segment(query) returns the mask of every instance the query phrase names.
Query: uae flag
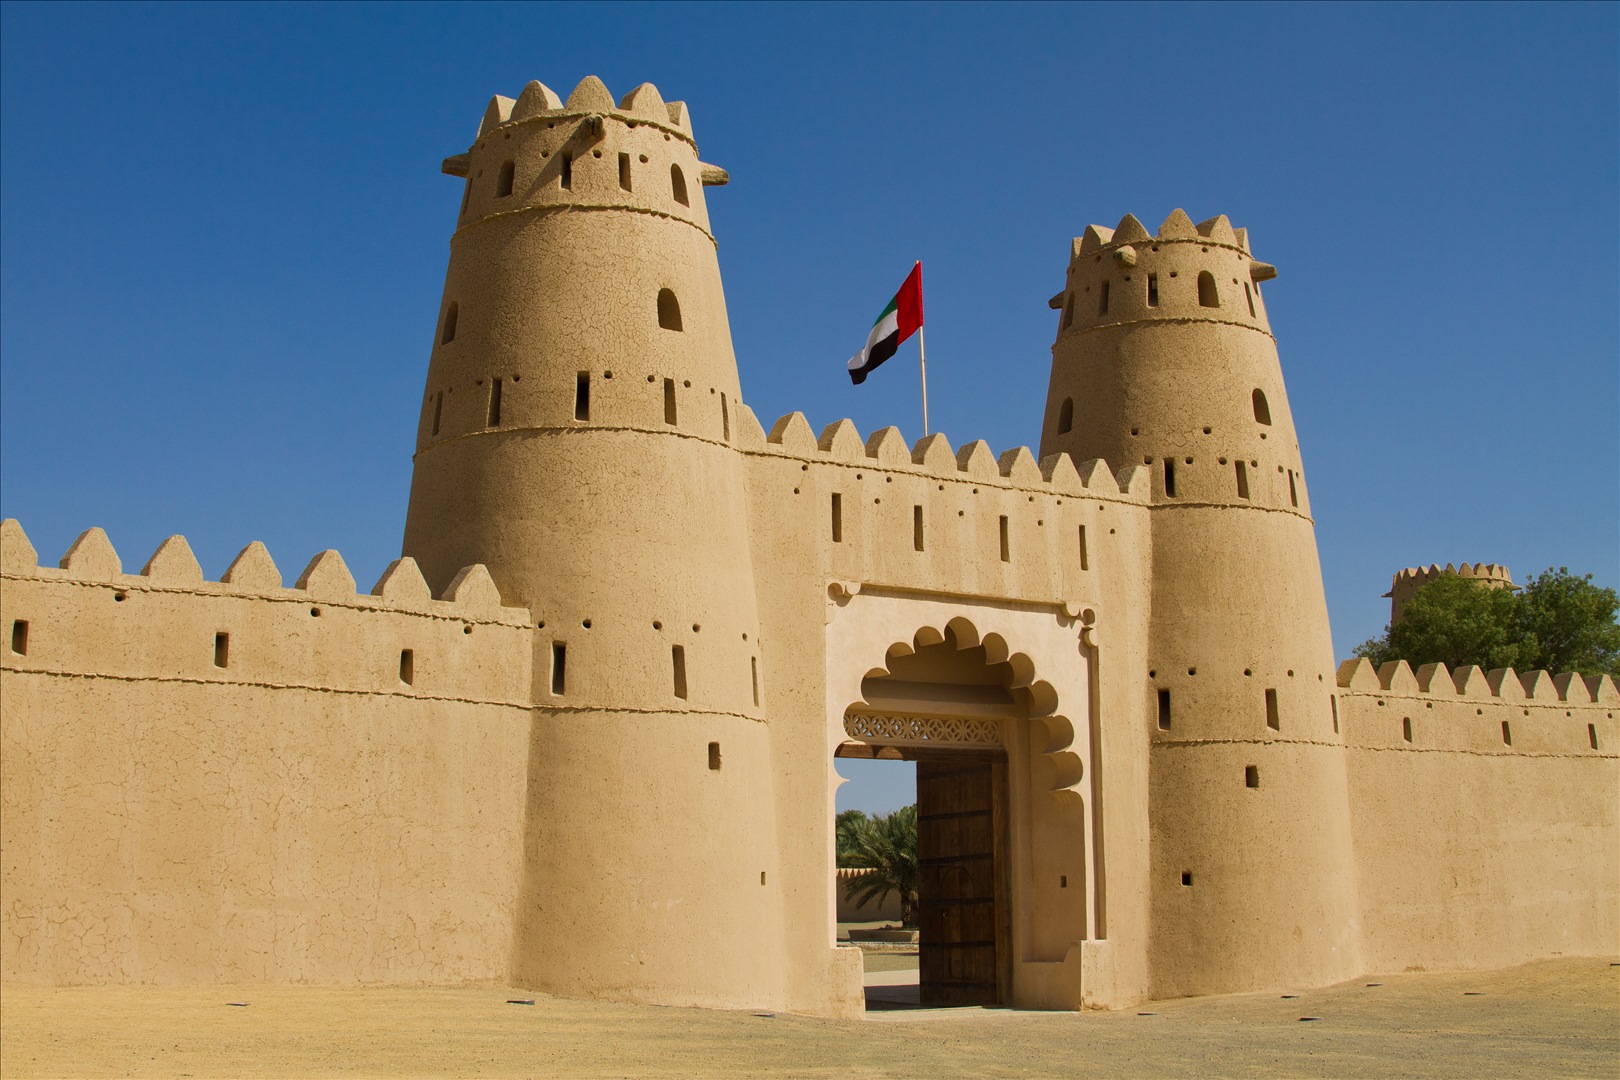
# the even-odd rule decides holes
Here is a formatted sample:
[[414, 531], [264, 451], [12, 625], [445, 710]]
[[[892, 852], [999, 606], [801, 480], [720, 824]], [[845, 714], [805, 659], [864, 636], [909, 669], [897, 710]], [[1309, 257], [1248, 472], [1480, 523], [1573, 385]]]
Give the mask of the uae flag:
[[848, 370], [853, 383], [860, 385], [869, 373], [895, 354], [897, 348], [923, 325], [923, 307], [921, 277], [921, 265], [918, 261], [902, 286], [879, 316], [870, 333], [864, 348], [848, 362]]

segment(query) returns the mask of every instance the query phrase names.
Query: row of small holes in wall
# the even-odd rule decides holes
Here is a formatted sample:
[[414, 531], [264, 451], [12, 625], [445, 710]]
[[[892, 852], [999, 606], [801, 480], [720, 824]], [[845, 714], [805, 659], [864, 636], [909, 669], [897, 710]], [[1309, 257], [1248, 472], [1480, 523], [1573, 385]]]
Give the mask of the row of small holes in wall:
[[[230, 634], [222, 631], [215, 634], [213, 648], [213, 667], [227, 669], [230, 662]], [[25, 620], [15, 620], [12, 625], [11, 640], [11, 652], [16, 655], [26, 655], [28, 650], [29, 623]], [[398, 672], [400, 681], [408, 685], [414, 683], [414, 654], [412, 649], [401, 650]], [[319, 609], [311, 608], [311, 616], [318, 615]], [[471, 626], [464, 627], [464, 633], [471, 633]]]
[[[1221, 306], [1218, 286], [1212, 273], [1203, 270], [1197, 276], [1197, 294], [1200, 307], [1217, 308]], [[1146, 277], [1146, 307], [1153, 308], [1160, 306], [1160, 293], [1159, 274], [1150, 272]], [[1110, 282], [1102, 281], [1098, 289], [1098, 316], [1108, 315], [1110, 296]], [[1076, 295], [1072, 290], [1065, 301], [1062, 328], [1067, 329], [1073, 325]], [[1257, 315], [1254, 300], [1255, 289], [1247, 282], [1242, 282], [1249, 314], [1252, 318]], [[1240, 278], [1232, 278], [1234, 286], [1240, 283]], [[1125, 275], [1124, 282], [1130, 282], [1133, 276]], [[1173, 270], [1168, 276], [1175, 278], [1179, 275]], [[1092, 290], [1088, 284], [1083, 290], [1088, 293]]]
[[[683, 322], [678, 298], [672, 289], [665, 287], [656, 294], [655, 307], [659, 328], [679, 332], [683, 331]], [[452, 301], [445, 309], [440, 332], [440, 345], [451, 344], [456, 338], [459, 321], [459, 301]]]
[[[552, 696], [563, 696], [567, 691], [567, 648], [564, 642], [553, 642], [551, 653], [551, 673], [550, 682]], [[672, 691], [678, 700], [688, 700], [688, 687], [685, 648], [680, 645], [671, 645]], [[758, 656], [750, 656], [750, 672], [753, 703], [757, 707], [760, 703]], [[654, 623], [655, 629], [661, 629], [661, 624]], [[589, 628], [588, 619], [584, 625]]]
[[[1281, 732], [1281, 720], [1278, 696], [1276, 688], [1267, 688], [1264, 692], [1264, 713], [1266, 726], [1273, 731]], [[1169, 730], [1172, 725], [1171, 689], [1161, 688], [1157, 690], [1157, 725], [1160, 730]], [[1336, 696], [1329, 694], [1330, 708], [1334, 733], [1339, 732], [1339, 725]]]
[[[841, 543], [843, 538], [842, 517], [842, 493], [831, 493], [831, 540], [836, 543]], [[913, 506], [913, 550], [917, 552], [925, 551], [924, 507], [918, 503]], [[1009, 516], [1000, 514], [998, 522], [998, 533], [1000, 561], [1010, 562]], [[1089, 557], [1085, 525], [1079, 525], [1077, 538], [1080, 568], [1083, 572], [1089, 570]], [[1036, 524], [1044, 525], [1043, 519]], [[959, 511], [959, 517], [965, 512]]]
[[[1251, 404], [1255, 422], [1263, 426], [1270, 426], [1272, 422], [1268, 402], [1263, 390], [1256, 388], [1251, 393]], [[1057, 434], [1067, 434], [1072, 430], [1074, 405], [1073, 398], [1065, 398], [1060, 405], [1057, 427]], [[1202, 430], [1204, 435], [1210, 435], [1213, 431], [1212, 426], [1205, 426]], [[1139, 434], [1139, 428], [1133, 428], [1130, 433], [1134, 436]], [[1266, 433], [1261, 432], [1261, 439], [1266, 438]]]
[[[1258, 467], [1258, 461], [1245, 462], [1241, 460], [1235, 462], [1236, 492], [1239, 499], [1250, 500], [1250, 490], [1248, 469], [1250, 465]], [[1177, 498], [1176, 465], [1174, 459], [1166, 457], [1162, 463], [1163, 489], [1166, 498]], [[1288, 481], [1290, 505], [1295, 508], [1299, 506], [1296, 475], [1295, 471], [1279, 465], [1278, 472], [1286, 472]], [[1195, 458], [1185, 457], [1184, 463], [1190, 465], [1194, 463]], [[1144, 464], [1152, 464], [1153, 458], [1144, 458]], [[1223, 466], [1228, 461], [1224, 457], [1219, 460]]]
[[[574, 421], [589, 422], [591, 418], [591, 378], [589, 372], [577, 372], [575, 384]], [[504, 379], [496, 378], [491, 381], [486, 412], [486, 428], [501, 427], [504, 395]], [[664, 418], [666, 425], [678, 426], [678, 405], [674, 379], [665, 378], [663, 382]], [[436, 437], [440, 434], [444, 396], [442, 391], [434, 395], [430, 437]], [[723, 441], [730, 441], [729, 406], [727, 395], [720, 393], [719, 402]], [[605, 372], [603, 378], [612, 379], [612, 372]], [[519, 382], [520, 376], [512, 375], [511, 382]], [[685, 380], [683, 386], [690, 388], [690, 380]], [[648, 382], [654, 381], [658, 377], [649, 375]]]
[[[516, 160], [506, 160], [497, 171], [494, 190], [494, 198], [503, 199], [512, 196], [516, 185]], [[563, 152], [557, 158], [556, 177], [560, 190], [572, 190], [574, 167], [578, 158], [571, 152]], [[671, 194], [675, 202], [683, 206], [690, 206], [687, 182], [678, 164], [671, 164], [669, 173]], [[635, 190], [631, 155], [622, 152], [617, 155], [619, 188], [627, 192]], [[460, 213], [465, 216], [469, 207], [474, 178], [469, 178], [464, 189], [464, 197]], [[645, 164], [650, 160], [646, 154], [640, 154], [638, 163]], [[537, 182], [549, 182], [543, 173], [535, 178]], [[592, 158], [602, 158], [602, 151], [598, 150], [592, 152]], [[549, 151], [542, 151], [542, 158], [549, 157]]]
[[[1410, 717], [1402, 717], [1402, 735], [1403, 741], [1410, 744], [1414, 742], [1414, 736], [1413, 723]], [[1503, 744], [1509, 746], [1513, 746], [1511, 726], [1509, 721], [1503, 720], [1500, 725], [1501, 729], [1501, 737]], [[1595, 751], [1599, 748], [1597, 732], [1595, 723], [1588, 723], [1587, 730], [1589, 747]], [[1528, 709], [1524, 712], [1528, 716]]]

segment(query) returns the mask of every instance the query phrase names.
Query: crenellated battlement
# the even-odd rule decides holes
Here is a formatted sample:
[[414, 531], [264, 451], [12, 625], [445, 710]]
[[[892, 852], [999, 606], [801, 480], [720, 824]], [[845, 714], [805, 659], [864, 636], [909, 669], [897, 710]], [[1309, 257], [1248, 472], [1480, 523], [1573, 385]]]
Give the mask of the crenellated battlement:
[[1484, 587], [1518, 590], [1519, 586], [1514, 583], [1508, 567], [1492, 563], [1465, 563], [1455, 566], [1449, 563], [1443, 568], [1434, 563], [1424, 567], [1407, 567], [1393, 576], [1391, 591], [1382, 595], [1391, 599], [1391, 623], [1398, 621], [1406, 605], [1423, 586], [1444, 575], [1451, 575], [1476, 581]]
[[0, 577], [117, 586], [122, 590], [180, 591], [210, 596], [238, 596], [303, 603], [313, 600], [362, 609], [395, 610], [465, 622], [479, 622], [528, 627], [527, 609], [503, 607], [498, 588], [484, 565], [465, 566], [437, 598], [433, 597], [413, 558], [395, 559], [385, 570], [369, 594], [361, 593], [339, 552], [328, 549], [312, 557], [291, 587], [284, 587], [282, 575], [265, 546], [257, 540], [243, 548], [217, 582], [207, 580], [185, 537], [177, 534], [163, 541], [137, 574], [123, 573], [122, 562], [106, 533], [99, 526], [84, 530], [54, 567], [39, 565], [37, 553], [18, 520], [9, 518], [0, 523]]
[[1338, 669], [1337, 684], [1341, 689], [1360, 694], [1469, 699], [1544, 705], [1577, 705], [1620, 706], [1620, 692], [1610, 675], [1554, 674], [1544, 670], [1520, 673], [1508, 668], [1484, 671], [1476, 665], [1452, 670], [1439, 663], [1424, 664], [1415, 670], [1403, 659], [1376, 666], [1364, 657], [1344, 661]]

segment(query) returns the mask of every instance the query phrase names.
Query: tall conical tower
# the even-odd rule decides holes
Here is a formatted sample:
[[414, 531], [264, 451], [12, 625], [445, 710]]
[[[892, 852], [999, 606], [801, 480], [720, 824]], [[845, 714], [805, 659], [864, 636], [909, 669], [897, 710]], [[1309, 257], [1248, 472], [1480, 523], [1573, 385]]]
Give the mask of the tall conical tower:
[[404, 545], [436, 590], [462, 565], [485, 563], [509, 604], [528, 606], [537, 628], [524, 891], [513, 976], [527, 986], [671, 1003], [756, 1005], [780, 998], [780, 923], [768, 742], [755, 674], [759, 639], [740, 455], [729, 445], [740, 388], [703, 188], [726, 181], [725, 172], [700, 162], [685, 107], [643, 84], [616, 104], [602, 82], [590, 76], [563, 101], [536, 81], [515, 100], [494, 98], [471, 150], [446, 161], [445, 172], [467, 177], [424, 396]]
[[1329, 624], [1297, 439], [1259, 286], [1276, 272], [1251, 256], [1246, 234], [1220, 216], [1197, 226], [1178, 208], [1154, 236], [1128, 214], [1114, 231], [1092, 225], [1073, 245], [1065, 290], [1052, 303], [1061, 313], [1043, 430], [1042, 452], [1150, 466], [1153, 476], [1150, 668], [1142, 688], [1150, 738], [1152, 994], [1162, 996], [1332, 981], [1357, 975], [1357, 906]]

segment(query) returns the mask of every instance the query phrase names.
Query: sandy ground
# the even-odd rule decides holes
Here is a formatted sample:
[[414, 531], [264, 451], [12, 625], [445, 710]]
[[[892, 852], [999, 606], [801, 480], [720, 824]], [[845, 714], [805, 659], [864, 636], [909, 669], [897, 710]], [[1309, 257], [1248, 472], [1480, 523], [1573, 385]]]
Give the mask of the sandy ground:
[[[973, 1009], [876, 1011], [862, 1021], [610, 1004], [559, 999], [497, 987], [419, 989], [239, 988], [4, 988], [0, 993], [0, 1071], [7, 1077], [662, 1077], [674, 1076], [929, 1077], [1399, 1076], [1403, 1077], [1620, 1076], [1620, 965], [1589, 959], [1554, 961], [1493, 973], [1386, 976], [1287, 997], [1274, 993], [1177, 1000], [1114, 1013], [1056, 1014]], [[888, 973], [905, 970], [900, 956], [877, 963]], [[507, 998], [535, 999], [533, 1005], [507, 1004]]]

